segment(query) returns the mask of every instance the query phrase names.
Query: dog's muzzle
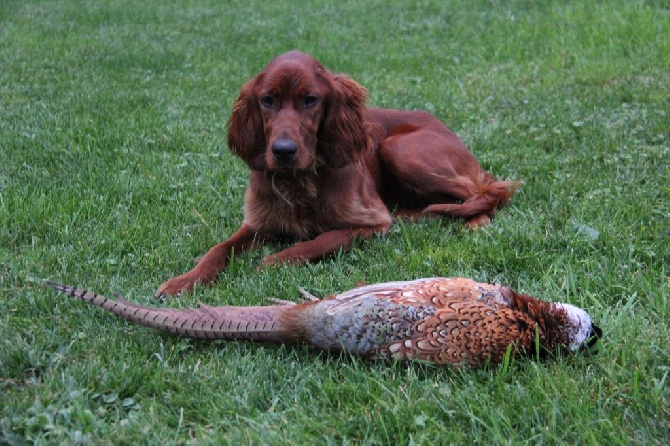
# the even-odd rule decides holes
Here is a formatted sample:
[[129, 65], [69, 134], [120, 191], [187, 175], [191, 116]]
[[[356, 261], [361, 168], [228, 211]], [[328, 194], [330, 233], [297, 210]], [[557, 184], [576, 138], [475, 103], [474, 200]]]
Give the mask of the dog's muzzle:
[[298, 149], [297, 144], [293, 140], [286, 138], [280, 138], [275, 141], [272, 146], [272, 153], [275, 159], [280, 163], [288, 163], [292, 161], [297, 153]]

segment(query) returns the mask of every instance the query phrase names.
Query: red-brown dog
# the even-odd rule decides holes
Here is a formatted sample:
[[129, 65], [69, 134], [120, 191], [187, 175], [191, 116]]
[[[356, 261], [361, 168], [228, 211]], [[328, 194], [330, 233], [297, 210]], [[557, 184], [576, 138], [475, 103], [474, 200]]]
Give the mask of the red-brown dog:
[[171, 279], [160, 286], [156, 295], [173, 295], [192, 288], [198, 283], [211, 283], [226, 266], [233, 252], [238, 254], [262, 243], [280, 238], [298, 241], [294, 245], [264, 259], [263, 264], [315, 261], [349, 246], [354, 237], [367, 237], [388, 231], [392, 222], [391, 211], [395, 210], [399, 216], [414, 218], [437, 215], [464, 218], [468, 226], [475, 227], [489, 223], [494, 210], [504, 205], [514, 193], [518, 183], [498, 181], [483, 169], [455, 134], [427, 112], [375, 109], [365, 107], [365, 89], [348, 77], [331, 73], [309, 55], [294, 50], [276, 58], [260, 73], [243, 86], [229, 120], [228, 143], [231, 152], [243, 159], [251, 170], [250, 183], [245, 195], [245, 219], [237, 232], [226, 241], [211, 248], [191, 271]]

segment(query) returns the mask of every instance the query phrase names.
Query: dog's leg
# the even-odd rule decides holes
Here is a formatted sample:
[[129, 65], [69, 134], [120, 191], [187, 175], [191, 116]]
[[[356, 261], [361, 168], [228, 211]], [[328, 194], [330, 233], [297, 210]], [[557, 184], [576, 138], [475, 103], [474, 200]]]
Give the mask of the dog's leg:
[[334, 230], [323, 233], [311, 240], [297, 243], [284, 250], [266, 257], [263, 261], [263, 266], [266, 267], [276, 263], [288, 263], [297, 264], [318, 261], [325, 257], [333, 254], [337, 252], [341, 249], [348, 249], [354, 238], [358, 237], [363, 238], [368, 238], [376, 234], [382, 234], [387, 232], [390, 228], [390, 223], [369, 227], [360, 227]]
[[243, 224], [234, 235], [224, 242], [218, 244], [213, 247], [201, 258], [193, 269], [186, 273], [171, 279], [162, 284], [157, 291], [156, 296], [161, 297], [167, 295], [176, 295], [185, 291], [191, 291], [196, 284], [208, 284], [215, 280], [218, 274], [225, 269], [233, 253], [237, 254], [249, 250], [262, 243], [262, 240], [257, 240], [257, 233], [251, 229], [248, 225]]
[[489, 224], [491, 215], [508, 201], [520, 183], [514, 182], [499, 181], [482, 169], [475, 158], [455, 135], [445, 129], [441, 132], [434, 129], [421, 129], [410, 132], [397, 134], [388, 138], [381, 143], [379, 155], [389, 175], [393, 178], [405, 189], [427, 201], [428, 206], [421, 211], [400, 209], [396, 214], [400, 218], [418, 219], [424, 217], [449, 216], [465, 219], [465, 227], [476, 228]]

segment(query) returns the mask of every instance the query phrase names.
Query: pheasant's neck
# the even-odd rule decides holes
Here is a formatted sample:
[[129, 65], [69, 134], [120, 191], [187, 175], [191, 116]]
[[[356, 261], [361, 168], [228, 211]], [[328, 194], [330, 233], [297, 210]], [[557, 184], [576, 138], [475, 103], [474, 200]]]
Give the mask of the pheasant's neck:
[[566, 318], [560, 313], [566, 313], [556, 308], [555, 304], [536, 299], [524, 294], [519, 294], [512, 292], [510, 307], [515, 310], [523, 312], [530, 316], [538, 325], [540, 336], [540, 341], [543, 346], [549, 350], [553, 350], [558, 345], [567, 345], [568, 341], [564, 323]]

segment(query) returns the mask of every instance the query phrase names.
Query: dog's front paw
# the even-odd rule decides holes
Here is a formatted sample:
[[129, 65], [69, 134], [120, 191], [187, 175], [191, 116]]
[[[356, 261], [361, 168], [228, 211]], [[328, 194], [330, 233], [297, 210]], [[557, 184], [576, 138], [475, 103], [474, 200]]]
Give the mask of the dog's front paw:
[[491, 220], [489, 216], [485, 214], [481, 214], [467, 220], [464, 225], [465, 228], [472, 230], [486, 226], [490, 224]]
[[159, 298], [163, 298], [167, 296], [176, 296], [184, 292], [191, 292], [196, 284], [201, 282], [200, 278], [195, 275], [188, 273], [186, 273], [173, 278], [163, 283], [158, 289], [155, 296]]
[[279, 259], [277, 258], [276, 254], [272, 254], [262, 259], [262, 263], [256, 268], [259, 271], [277, 264], [281, 263]]
[[285, 264], [301, 264], [306, 262], [306, 260], [297, 254], [298, 250], [294, 246], [283, 251], [269, 255], [262, 260], [262, 264], [257, 267], [257, 271], [274, 266]]

